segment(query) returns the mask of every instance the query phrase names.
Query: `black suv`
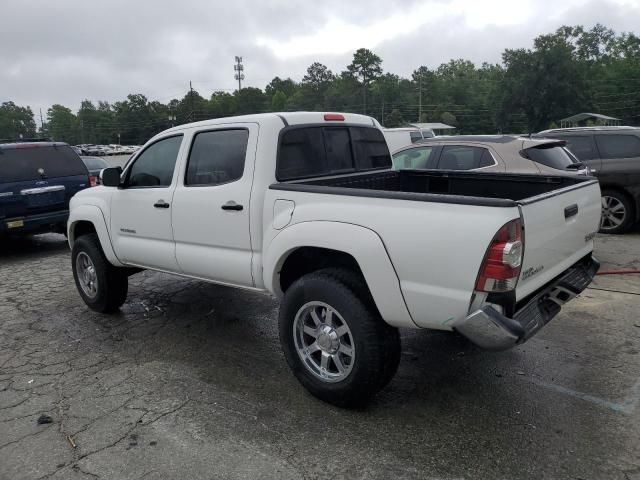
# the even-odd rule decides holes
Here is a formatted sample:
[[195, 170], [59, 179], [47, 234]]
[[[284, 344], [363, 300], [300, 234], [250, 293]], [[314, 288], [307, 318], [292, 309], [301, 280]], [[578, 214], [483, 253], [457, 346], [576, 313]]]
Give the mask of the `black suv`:
[[88, 171], [81, 159], [66, 143], [56, 142], [22, 142], [0, 143], [0, 235], [51, 232], [66, 233], [66, 225], [68, 217], [69, 201], [76, 192], [90, 186]]
[[599, 180], [602, 192], [602, 213], [600, 231], [604, 233], [625, 233], [640, 219], [640, 127], [619, 127], [582, 127], [547, 130], [539, 133], [540, 136], [565, 140], [570, 150], [576, 157], [590, 168], [592, 172]]

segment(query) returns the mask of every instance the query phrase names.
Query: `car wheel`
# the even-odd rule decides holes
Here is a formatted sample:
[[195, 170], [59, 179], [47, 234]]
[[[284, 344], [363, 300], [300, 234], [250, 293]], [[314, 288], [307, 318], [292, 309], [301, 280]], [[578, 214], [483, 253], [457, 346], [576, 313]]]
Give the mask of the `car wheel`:
[[93, 310], [102, 313], [110, 313], [118, 310], [125, 301], [128, 293], [128, 277], [125, 270], [112, 266], [105, 257], [96, 234], [89, 234], [78, 237], [75, 241], [72, 250], [72, 268], [75, 282], [79, 293], [84, 302]]
[[602, 193], [602, 207], [600, 229], [600, 233], [617, 234], [624, 233], [630, 229], [634, 222], [635, 216], [635, 212], [632, 203], [626, 195], [616, 190], [604, 190]]
[[400, 358], [400, 343], [398, 330], [383, 321], [370, 298], [364, 281], [352, 272], [339, 269], [326, 269], [303, 276], [291, 285], [283, 297], [279, 317], [280, 339], [287, 362], [295, 376], [310, 393], [323, 400], [342, 407], [356, 407], [364, 404], [390, 381], [397, 369]]

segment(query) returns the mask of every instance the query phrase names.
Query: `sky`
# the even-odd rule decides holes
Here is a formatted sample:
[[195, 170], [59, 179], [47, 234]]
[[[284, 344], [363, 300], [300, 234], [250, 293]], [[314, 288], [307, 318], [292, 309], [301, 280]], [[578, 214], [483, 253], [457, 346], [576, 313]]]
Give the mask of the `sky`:
[[432, 69], [454, 58], [464, 58], [479, 64], [483, 62], [498, 63], [505, 48], [530, 48], [536, 36], [554, 31], [562, 24], [592, 26], [598, 22], [618, 32], [631, 31], [640, 35], [640, 0], [251, 0], [172, 0], [1, 0], [0, 14], [0, 102], [9, 101], [31, 107], [36, 115], [56, 102], [77, 111], [83, 99], [114, 101], [124, 99], [128, 93], [142, 93], [150, 99], [164, 102], [184, 96], [191, 81], [198, 92], [207, 98], [214, 90], [232, 90], [237, 88], [233, 67], [235, 56], [242, 56], [245, 70], [245, 86], [264, 87], [275, 76], [300, 80], [311, 63], [318, 60], [337, 73], [345, 69], [356, 49], [363, 47], [371, 49], [383, 59], [383, 70], [407, 77], [422, 64]]

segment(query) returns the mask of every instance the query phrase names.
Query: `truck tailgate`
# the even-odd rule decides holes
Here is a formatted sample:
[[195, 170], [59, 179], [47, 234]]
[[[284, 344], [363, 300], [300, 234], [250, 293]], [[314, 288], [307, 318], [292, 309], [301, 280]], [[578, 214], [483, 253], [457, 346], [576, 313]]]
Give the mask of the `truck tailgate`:
[[560, 274], [593, 250], [593, 239], [599, 227], [601, 207], [599, 183], [595, 180], [575, 185], [520, 201], [519, 203], [524, 224], [524, 232], [525, 246], [521, 272], [516, 291], [516, 299], [521, 300], [534, 292]]

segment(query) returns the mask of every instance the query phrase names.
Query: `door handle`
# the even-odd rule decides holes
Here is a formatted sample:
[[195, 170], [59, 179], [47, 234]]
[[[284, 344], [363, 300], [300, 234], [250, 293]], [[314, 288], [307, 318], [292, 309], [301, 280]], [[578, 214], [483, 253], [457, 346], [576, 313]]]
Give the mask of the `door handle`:
[[166, 209], [170, 207], [170, 204], [166, 202], [163, 200], [158, 200], [154, 205], [155, 208], [159, 208]]
[[220, 207], [224, 210], [241, 211], [243, 210], [243, 205], [237, 203], [233, 201], [229, 201], [224, 204]]
[[565, 219], [569, 219], [570, 217], [574, 216], [578, 213], [579, 209], [577, 204], [573, 204], [573, 205], [568, 206], [564, 209], [564, 213]]

